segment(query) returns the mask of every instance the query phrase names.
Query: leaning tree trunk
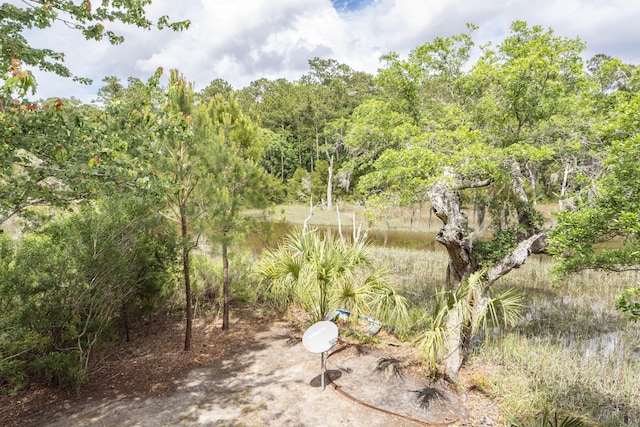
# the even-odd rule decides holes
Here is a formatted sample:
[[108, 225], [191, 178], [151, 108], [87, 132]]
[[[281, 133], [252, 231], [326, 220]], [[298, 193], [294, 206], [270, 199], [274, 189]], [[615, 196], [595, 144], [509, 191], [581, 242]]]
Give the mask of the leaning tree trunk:
[[461, 209], [461, 201], [459, 191], [462, 187], [454, 179], [452, 171], [445, 171], [443, 179], [432, 187], [428, 192], [433, 211], [443, 224], [440, 230], [436, 236], [436, 240], [446, 248], [449, 259], [447, 269], [446, 283], [449, 289], [456, 289], [463, 280], [478, 269], [478, 264], [473, 252], [469, 238], [468, 219], [465, 213]]
[[[478, 270], [478, 263], [474, 255], [469, 237], [468, 219], [465, 213], [461, 211], [460, 187], [451, 171], [445, 171], [443, 179], [431, 188], [428, 195], [430, 199], [433, 211], [443, 224], [440, 230], [436, 236], [436, 240], [446, 248], [449, 259], [447, 267], [446, 280], [447, 288], [451, 291], [457, 290], [465, 279]], [[439, 356], [448, 377], [455, 379], [467, 353], [470, 342], [471, 325], [463, 309], [462, 304], [455, 304], [448, 311], [445, 323], [446, 335]]]
[[[535, 227], [534, 221], [522, 183], [521, 175], [515, 173], [517, 163], [511, 166], [513, 172], [512, 190], [518, 199], [517, 208], [518, 218], [527, 234], [518, 235], [520, 242], [515, 250], [493, 265], [490, 270], [474, 280], [480, 280], [464, 297], [466, 301], [457, 303], [449, 308], [445, 319], [446, 335], [439, 353], [439, 358], [445, 370], [444, 374], [455, 381], [469, 350], [478, 318], [489, 302], [488, 291], [492, 284], [510, 271], [523, 265], [530, 253], [543, 253], [547, 247], [546, 232], [539, 232]], [[459, 192], [463, 189], [484, 187], [491, 184], [491, 180], [467, 182], [449, 170], [445, 170], [443, 179], [432, 187], [428, 194], [435, 214], [442, 220], [443, 224], [435, 239], [446, 248], [449, 259], [447, 267], [446, 283], [449, 291], [457, 291], [463, 283], [480, 269], [473, 250], [467, 216], [461, 211], [461, 200]]]

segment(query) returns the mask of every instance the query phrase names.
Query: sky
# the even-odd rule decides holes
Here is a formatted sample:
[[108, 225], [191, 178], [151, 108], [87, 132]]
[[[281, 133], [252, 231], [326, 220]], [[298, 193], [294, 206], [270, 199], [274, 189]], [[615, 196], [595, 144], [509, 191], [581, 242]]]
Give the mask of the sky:
[[[117, 76], [125, 85], [128, 77], [148, 79], [159, 66], [167, 71], [176, 67], [199, 91], [217, 78], [225, 80], [238, 90], [261, 78], [296, 80], [309, 71], [308, 61], [316, 57], [336, 60], [356, 70], [375, 74], [380, 67], [380, 56], [394, 51], [404, 58], [411, 50], [438, 37], [445, 37], [466, 32], [467, 22], [479, 26], [473, 37], [477, 45], [498, 44], [508, 35], [511, 23], [516, 20], [553, 29], [556, 36], [582, 39], [586, 44], [585, 60], [600, 52], [640, 66], [640, 1], [634, 0], [179, 0], [154, 0], [147, 10], [149, 19], [167, 14], [174, 20], [191, 19], [191, 29], [178, 33], [168, 30], [143, 31], [118, 24], [107, 26], [125, 37], [125, 43], [113, 47], [107, 42], [85, 41], [80, 34], [62, 25], [50, 29], [30, 32], [27, 37], [34, 46], [51, 48], [65, 53], [65, 63], [74, 74], [94, 79], [93, 85], [85, 86], [50, 74], [35, 72], [39, 90], [33, 98], [75, 97], [85, 102], [94, 100], [105, 76]], [[18, 0], [10, 0], [16, 4], [25, 4]]]

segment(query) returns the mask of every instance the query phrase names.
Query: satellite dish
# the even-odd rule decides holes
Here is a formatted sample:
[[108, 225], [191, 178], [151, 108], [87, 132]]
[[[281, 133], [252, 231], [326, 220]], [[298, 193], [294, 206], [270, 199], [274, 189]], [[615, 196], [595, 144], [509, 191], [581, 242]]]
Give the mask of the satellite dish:
[[328, 321], [321, 321], [314, 324], [305, 331], [302, 340], [303, 346], [312, 353], [318, 354], [326, 352], [330, 349], [337, 343], [338, 335], [338, 328], [335, 323]]
[[321, 354], [321, 381], [322, 389], [325, 390], [325, 363], [324, 354], [336, 344], [338, 339], [338, 328], [335, 323], [328, 321], [321, 321], [314, 324], [305, 331], [302, 340], [303, 346], [312, 353]]

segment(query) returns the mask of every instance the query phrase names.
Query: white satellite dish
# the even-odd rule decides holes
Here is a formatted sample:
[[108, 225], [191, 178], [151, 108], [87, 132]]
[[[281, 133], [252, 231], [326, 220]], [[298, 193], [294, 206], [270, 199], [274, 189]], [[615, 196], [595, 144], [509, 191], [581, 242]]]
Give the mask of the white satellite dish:
[[323, 391], [325, 387], [324, 382], [325, 376], [324, 371], [325, 367], [324, 358], [324, 354], [336, 344], [338, 339], [338, 328], [335, 323], [328, 321], [321, 321], [314, 324], [305, 331], [302, 340], [303, 346], [312, 353], [316, 354], [321, 353], [321, 381]]
[[318, 354], [326, 352], [336, 344], [338, 337], [338, 328], [335, 323], [328, 321], [321, 321], [314, 324], [305, 331], [302, 340], [303, 346], [312, 353]]

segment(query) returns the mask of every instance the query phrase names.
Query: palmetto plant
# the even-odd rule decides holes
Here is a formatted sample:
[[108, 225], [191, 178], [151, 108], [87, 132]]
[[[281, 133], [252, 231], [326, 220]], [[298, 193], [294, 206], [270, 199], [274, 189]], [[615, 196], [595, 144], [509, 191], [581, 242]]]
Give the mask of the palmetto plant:
[[281, 308], [286, 308], [292, 303], [297, 303], [310, 313], [313, 321], [321, 320], [336, 307], [350, 311], [356, 315], [367, 315], [399, 327], [407, 326], [409, 315], [409, 301], [397, 293], [392, 286], [388, 272], [375, 266], [368, 250], [368, 244], [364, 241], [359, 241], [352, 244], [329, 236], [321, 237], [317, 231], [305, 231], [300, 230], [290, 233], [277, 248], [266, 252], [258, 266], [258, 270], [266, 285], [271, 296]]
[[[425, 314], [424, 328], [417, 336], [417, 342], [423, 357], [431, 369], [435, 372], [439, 358], [446, 347], [446, 343], [452, 328], [464, 328], [467, 339], [471, 340], [479, 330], [487, 330], [490, 325], [505, 326], [513, 325], [519, 320], [522, 307], [522, 296], [512, 288], [498, 295], [489, 294], [485, 295], [483, 291], [482, 271], [473, 274], [456, 289], [439, 292], [436, 296], [431, 310]], [[451, 325], [451, 318], [457, 319], [457, 324]], [[454, 318], [450, 314], [455, 311], [459, 313]]]
[[566, 416], [563, 418], [559, 418], [557, 411], [552, 415], [545, 412], [539, 416], [535, 422], [527, 424], [521, 422], [516, 419], [517, 418], [508, 412], [507, 417], [512, 427], [584, 427], [587, 425], [579, 419], [571, 416]]

